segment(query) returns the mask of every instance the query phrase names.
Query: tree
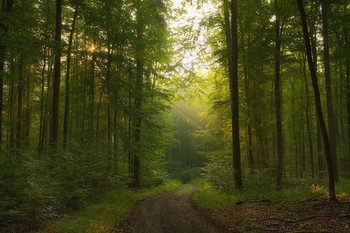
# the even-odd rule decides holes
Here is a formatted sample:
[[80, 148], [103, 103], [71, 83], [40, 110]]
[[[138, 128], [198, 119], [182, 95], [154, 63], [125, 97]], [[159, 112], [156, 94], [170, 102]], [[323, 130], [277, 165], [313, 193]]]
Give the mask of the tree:
[[323, 114], [319, 88], [318, 84], [318, 80], [313, 61], [312, 52], [310, 43], [310, 39], [308, 30], [304, 5], [302, 0], [297, 0], [297, 2], [301, 19], [304, 40], [308, 62], [309, 69], [311, 76], [314, 93], [316, 111], [320, 125], [324, 146], [328, 170], [329, 194], [329, 200], [333, 202], [337, 202], [335, 191], [335, 178], [334, 176], [332, 156], [329, 139]]
[[76, 5], [74, 10], [74, 14], [69, 37], [68, 46], [67, 57], [66, 78], [65, 83], [66, 87], [65, 100], [64, 119], [63, 130], [63, 142], [64, 146], [67, 146], [68, 140], [68, 130], [69, 118], [71, 109], [70, 104], [71, 106], [70, 87], [70, 83], [71, 63], [71, 57], [73, 41], [74, 34], [76, 26], [76, 24], [78, 13], [78, 5]]
[[239, 96], [238, 77], [239, 79], [238, 72], [238, 33], [237, 16], [238, 12], [237, 7], [237, 0], [231, 0], [231, 23], [232, 45], [232, 76], [229, 77], [230, 81], [231, 110], [232, 123], [233, 157], [234, 181], [235, 185], [237, 189], [243, 189], [241, 170], [240, 145], [240, 138], [239, 115]]
[[55, 41], [55, 53], [54, 72], [53, 87], [52, 110], [51, 123], [51, 127], [50, 144], [54, 152], [58, 146], [59, 134], [59, 102], [60, 86], [61, 64], [61, 47], [62, 15], [61, 17], [62, 11], [62, 0], [56, 0], [56, 18]]
[[335, 119], [334, 118], [332, 89], [331, 74], [329, 55], [329, 36], [328, 17], [329, 5], [328, 0], [323, 0], [322, 5], [322, 34], [323, 38], [324, 60], [323, 58], [324, 65], [324, 69], [326, 89], [327, 112], [328, 118], [328, 124], [329, 138], [332, 156], [333, 164], [333, 168], [335, 181], [339, 181], [339, 180], [336, 151], [337, 146], [336, 135]]
[[282, 99], [281, 76], [281, 71], [280, 73], [281, 65], [281, 36], [280, 15], [278, 5], [278, 0], [275, 0], [275, 10], [276, 14], [275, 27], [275, 66], [275, 107], [276, 121], [277, 143], [277, 169], [276, 186], [280, 188], [282, 184], [283, 172], [283, 139], [282, 116]]
[[[3, 126], [3, 108], [4, 78], [4, 74], [6, 48], [6, 44], [3, 40], [0, 43], [0, 143], [2, 142]], [[8, 19], [8, 14], [12, 11], [14, 3], [14, 0], [2, 0], [2, 8], [1, 10], [5, 13], [5, 17], [3, 17], [0, 21], [0, 27], [1, 33], [4, 37], [8, 31], [8, 27], [7, 23], [8, 23], [7, 17]]]

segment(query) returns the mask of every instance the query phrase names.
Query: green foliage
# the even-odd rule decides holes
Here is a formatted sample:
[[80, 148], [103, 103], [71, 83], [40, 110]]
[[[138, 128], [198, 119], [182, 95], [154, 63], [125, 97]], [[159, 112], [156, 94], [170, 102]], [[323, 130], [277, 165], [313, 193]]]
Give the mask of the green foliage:
[[39, 156], [35, 153], [26, 151], [21, 152], [3, 151], [0, 155], [0, 197], [0, 228], [17, 230], [25, 228], [34, 228], [38, 224], [49, 219], [57, 218], [72, 210], [77, 209], [84, 205], [88, 200], [100, 193], [118, 187], [123, 187], [129, 179], [124, 176], [111, 164], [109, 158], [105, 154], [90, 148], [80, 148], [73, 151], [75, 153], [62, 151], [58, 153], [56, 157]]
[[202, 177], [208, 182], [214, 185], [218, 190], [224, 190], [228, 191], [233, 189], [233, 183], [230, 177], [233, 177], [232, 168], [232, 164], [231, 160], [232, 156], [230, 151], [213, 151], [215, 152], [206, 153], [205, 155], [207, 162], [205, 166], [201, 169], [202, 173]]
[[[314, 184], [311, 180], [288, 180], [286, 186], [280, 189], [276, 189], [274, 184], [269, 180], [256, 175], [251, 175], [245, 181], [245, 187], [243, 191], [239, 191], [235, 190], [230, 192], [224, 192], [217, 189], [209, 183], [202, 180], [196, 182], [199, 187], [198, 191], [193, 196], [193, 201], [199, 206], [213, 211], [220, 210], [231, 207], [234, 204], [238, 202], [261, 201], [287, 201], [297, 202], [298, 200], [305, 199], [324, 194], [323, 198], [327, 198], [327, 186], [326, 182], [318, 184]], [[337, 185], [337, 195], [340, 197], [350, 195], [350, 184], [344, 181]]]
[[69, 216], [61, 220], [55, 221], [49, 224], [48, 229], [58, 233], [62, 232], [63, 233], [88, 232], [110, 232], [116, 229], [117, 225], [124, 219], [135, 205], [142, 200], [180, 187], [181, 183], [177, 181], [166, 181], [163, 185], [155, 187], [149, 190], [134, 191], [123, 189], [114, 190], [104, 194], [93, 202], [93, 204], [89, 204], [80, 210], [73, 213]]
[[203, 208], [211, 210], [222, 210], [228, 208], [236, 202], [239, 201], [237, 197], [221, 191], [215, 190], [212, 186], [205, 182], [201, 181], [199, 181], [198, 186], [199, 184], [199, 188], [193, 196], [192, 199], [196, 204]]

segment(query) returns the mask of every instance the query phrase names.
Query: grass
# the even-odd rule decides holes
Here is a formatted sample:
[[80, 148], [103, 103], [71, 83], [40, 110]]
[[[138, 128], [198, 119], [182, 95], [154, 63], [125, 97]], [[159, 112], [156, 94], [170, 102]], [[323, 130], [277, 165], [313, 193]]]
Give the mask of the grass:
[[[327, 197], [327, 185], [321, 184], [316, 185], [311, 182], [304, 180], [292, 180], [288, 182], [284, 188], [277, 190], [272, 182], [269, 183], [262, 180], [258, 180], [247, 182], [245, 183], [245, 187], [243, 191], [237, 191], [237, 190], [229, 192], [229, 193], [217, 190], [213, 186], [202, 180], [197, 180], [197, 184], [199, 187], [198, 191], [192, 197], [194, 202], [199, 206], [206, 209], [214, 211], [223, 210], [228, 208], [237, 202], [271, 200], [283, 201], [288, 200], [292, 201], [295, 200], [299, 200], [323, 194]], [[347, 196], [350, 192], [350, 184], [347, 182], [342, 182], [337, 185], [337, 196]]]
[[225, 209], [229, 207], [235, 203], [238, 199], [235, 195], [231, 195], [227, 193], [218, 191], [213, 188], [207, 183], [203, 181], [198, 182], [199, 188], [196, 192], [192, 197], [192, 200], [198, 205], [203, 208], [211, 210], [220, 210]]
[[180, 187], [181, 183], [177, 181], [170, 181], [162, 185], [149, 190], [137, 191], [132, 191], [124, 189], [111, 191], [101, 196], [95, 203], [87, 205], [86, 207], [62, 219], [50, 223], [45, 231], [40, 232], [48, 232], [65, 233], [88, 233], [97, 232], [102, 233], [107, 232], [111, 232], [116, 229], [117, 225], [126, 217], [134, 206], [140, 201], [145, 199]]

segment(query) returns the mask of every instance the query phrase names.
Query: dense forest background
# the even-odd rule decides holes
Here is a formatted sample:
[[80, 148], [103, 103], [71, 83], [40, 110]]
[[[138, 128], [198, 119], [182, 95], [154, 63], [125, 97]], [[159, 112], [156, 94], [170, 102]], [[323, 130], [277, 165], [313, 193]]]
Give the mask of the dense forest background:
[[186, 182], [200, 175], [218, 189], [226, 191], [242, 189], [252, 181], [263, 185], [272, 183], [278, 188], [294, 183], [307, 182], [320, 185], [328, 184], [330, 199], [335, 200], [335, 182], [348, 181], [350, 174], [350, 4], [347, 0], [330, 0], [294, 1], [282, 0], [206, 1], [202, 0], [182, 1], [154, 0], [2, 0], [0, 18], [0, 227], [32, 226], [49, 219], [55, 219], [72, 210], [79, 208], [96, 195], [117, 188], [148, 188], [162, 183], [171, 177]]

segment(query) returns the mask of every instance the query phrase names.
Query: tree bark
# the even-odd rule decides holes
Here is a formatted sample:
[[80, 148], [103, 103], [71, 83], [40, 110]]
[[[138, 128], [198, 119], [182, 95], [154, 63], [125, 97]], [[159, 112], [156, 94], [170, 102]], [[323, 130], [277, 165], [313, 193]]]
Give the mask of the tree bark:
[[70, 98], [71, 100], [70, 91], [70, 76], [71, 60], [71, 56], [73, 40], [78, 12], [78, 6], [76, 6], [74, 12], [74, 14], [70, 33], [69, 38], [67, 56], [66, 78], [65, 83], [65, 93], [65, 107], [64, 114], [63, 135], [63, 144], [66, 148], [67, 147], [68, 139], [68, 129], [70, 112], [71, 107]]
[[306, 110], [305, 108], [306, 116], [306, 121], [308, 136], [309, 147], [310, 153], [310, 159], [311, 173], [313, 179], [315, 177], [314, 164], [314, 151], [313, 146], [312, 133], [311, 128], [312, 130], [312, 124], [310, 112], [310, 106], [309, 89], [306, 72], [306, 63], [305, 56], [303, 56], [303, 67], [302, 67], [304, 78], [305, 85], [306, 103]]
[[[0, 46], [0, 148], [1, 148], [3, 129], [2, 130], [3, 121], [3, 102], [4, 82], [5, 61], [6, 46], [7, 47], [5, 44], [1, 43]], [[2, 0], [2, 10], [5, 14], [5, 15], [11, 12], [13, 8], [14, 2], [13, 0]], [[5, 23], [6, 18], [5, 20], [4, 17], [0, 22], [0, 29], [5, 35], [8, 31], [8, 28]]]
[[275, 95], [275, 113], [277, 140], [277, 168], [276, 185], [278, 189], [282, 186], [283, 172], [283, 138], [282, 117], [282, 99], [281, 76], [281, 70], [280, 72], [281, 64], [280, 57], [281, 51], [281, 35], [280, 18], [279, 13], [278, 4], [277, 0], [275, 0], [276, 21], [275, 24], [275, 87], [274, 91]]
[[324, 58], [325, 81], [326, 87], [326, 98], [327, 106], [328, 124], [329, 138], [331, 151], [332, 155], [334, 175], [335, 181], [338, 182], [339, 180], [336, 150], [337, 146], [336, 137], [336, 130], [334, 117], [333, 104], [332, 90], [331, 77], [331, 73], [329, 57], [329, 43], [328, 20], [328, 15], [329, 7], [328, 0], [324, 0], [322, 3], [322, 20], [323, 36]]
[[62, 9], [62, 0], [56, 0], [56, 18], [55, 39], [56, 45], [55, 52], [54, 72], [53, 87], [52, 110], [51, 122], [51, 126], [50, 145], [54, 153], [56, 151], [58, 146], [59, 132], [59, 102], [60, 86], [61, 64], [61, 42], [62, 20], [62, 15], [61, 17]]
[[90, 96], [91, 100], [90, 105], [90, 119], [89, 130], [91, 139], [93, 139], [95, 135], [94, 134], [94, 121], [95, 103], [94, 105], [95, 97], [95, 58], [96, 60], [95, 56], [94, 51], [92, 55], [91, 66], [91, 71], [90, 90]]
[[143, 85], [144, 65], [144, 59], [143, 55], [144, 51], [143, 40], [143, 28], [141, 7], [140, 5], [137, 11], [137, 19], [138, 23], [137, 28], [136, 56], [136, 69], [135, 102], [136, 115], [135, 118], [135, 138], [136, 152], [134, 153], [133, 170], [133, 185], [136, 189], [140, 187], [140, 159], [139, 157], [140, 153], [141, 129], [142, 119], [142, 115], [141, 111], [143, 99], [143, 89], [144, 83]]
[[303, 1], [301, 0], [296, 0], [297, 2], [300, 14], [304, 40], [305, 44], [308, 61], [308, 64], [311, 76], [314, 93], [316, 109], [323, 139], [326, 158], [328, 170], [329, 188], [329, 200], [333, 202], [337, 202], [335, 191], [335, 182], [333, 169], [332, 158], [328, 134], [323, 114], [321, 101], [319, 88], [318, 84], [318, 80], [312, 57], [312, 52], [310, 43], [310, 39], [308, 29]]
[[23, 133], [22, 135], [23, 127], [23, 94], [24, 74], [24, 62], [22, 57], [20, 58], [19, 71], [19, 81], [18, 86], [17, 113], [17, 120], [16, 137], [17, 149], [21, 148]]
[[239, 123], [239, 98], [238, 75], [238, 35], [237, 16], [238, 10], [237, 4], [237, 0], [231, 0], [231, 24], [232, 46], [232, 75], [230, 78], [230, 86], [231, 106], [232, 128], [233, 163], [234, 183], [236, 188], [240, 190], [243, 189], [241, 170], [240, 146]]

